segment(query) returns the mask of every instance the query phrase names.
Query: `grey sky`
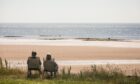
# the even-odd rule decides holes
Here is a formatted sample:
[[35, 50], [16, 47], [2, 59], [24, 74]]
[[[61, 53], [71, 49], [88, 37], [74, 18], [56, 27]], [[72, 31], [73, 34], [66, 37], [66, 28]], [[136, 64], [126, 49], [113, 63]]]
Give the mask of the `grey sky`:
[[0, 0], [0, 22], [43, 22], [56, 22], [54, 23], [60, 22], [64, 22], [68, 23], [68, 22], [72, 23], [76, 22], [81, 23], [79, 22], [84, 22], [88, 23], [88, 22], [92, 23], [105, 22], [129, 22], [136, 23], [134, 22], [140, 23], [140, 0]]

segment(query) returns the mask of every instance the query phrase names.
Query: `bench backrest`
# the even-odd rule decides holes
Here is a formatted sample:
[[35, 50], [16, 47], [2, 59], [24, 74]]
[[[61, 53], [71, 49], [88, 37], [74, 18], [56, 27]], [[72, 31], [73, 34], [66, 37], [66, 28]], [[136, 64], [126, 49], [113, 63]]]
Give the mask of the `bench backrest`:
[[50, 61], [44, 61], [44, 70], [48, 71], [49, 72], [55, 72], [56, 70], [56, 63], [54, 61], [48, 60]]
[[29, 68], [38, 69], [40, 68], [40, 58], [39, 57], [33, 58], [29, 57], [28, 60], [28, 68], [31, 69]]

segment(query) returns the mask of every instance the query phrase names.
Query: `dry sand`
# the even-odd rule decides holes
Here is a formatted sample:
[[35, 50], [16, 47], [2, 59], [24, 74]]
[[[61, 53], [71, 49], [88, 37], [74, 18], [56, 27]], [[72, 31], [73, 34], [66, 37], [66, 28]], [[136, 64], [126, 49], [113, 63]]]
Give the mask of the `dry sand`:
[[[51, 53], [53, 57], [56, 60], [140, 60], [140, 43], [139, 41], [135, 42], [114, 42], [100, 41], [102, 42], [95, 41], [96, 44], [97, 42], [97, 45], [83, 45], [85, 46], [76, 45], [74, 45], [79, 43], [77, 42], [71, 44], [75, 44], [73, 45], [69, 45], [69, 44], [64, 42], [60, 42], [61, 45], [53, 45], [53, 43], [50, 45], [46, 43], [45, 44], [41, 43], [40, 44], [42, 45], [31, 44], [31, 42], [28, 44], [26, 41], [25, 45], [23, 41], [21, 45], [20, 43], [19, 46], [17, 41], [17, 44], [13, 42], [12, 44], [8, 43], [4, 43], [4, 41], [0, 41], [0, 57], [4, 58], [2, 59], [13, 60], [27, 60], [27, 59], [31, 54], [32, 51], [36, 51], [38, 56], [42, 59], [46, 56], [47, 53]], [[131, 73], [129, 72], [136, 69], [139, 70], [140, 70], [140, 64], [133, 64], [129, 65], [129, 64], [127, 65], [118, 65], [125, 71], [127, 71], [127, 73]], [[77, 72], [85, 67], [90, 67], [88, 66], [72, 66], [72, 70], [73, 72]], [[100, 44], [102, 45], [106, 45], [104, 46], [100, 46]], [[82, 43], [82, 45], [85, 44], [87, 43]], [[111, 45], [115, 45], [113, 46], [111, 48]], [[70, 40], [70, 42], [68, 41], [70, 44], [71, 42]], [[65, 66], [61, 66], [61, 68], [63, 67]], [[92, 42], [94, 43], [94, 41]], [[51, 41], [50, 42], [51, 44]], [[66, 44], [68, 45], [65, 45]], [[115, 47], [116, 46], [118, 47]]]
[[47, 53], [51, 53], [53, 57], [57, 60], [86, 60], [103, 59], [131, 59], [129, 60], [136, 59], [140, 59], [140, 48], [123, 48], [109, 47], [105, 47], [89, 46], [58, 46], [36, 45], [0, 45], [0, 50], [1, 56], [2, 58], [11, 59], [26, 59], [30, 56], [32, 51], [36, 51], [38, 56], [42, 59], [42, 58], [46, 56]]

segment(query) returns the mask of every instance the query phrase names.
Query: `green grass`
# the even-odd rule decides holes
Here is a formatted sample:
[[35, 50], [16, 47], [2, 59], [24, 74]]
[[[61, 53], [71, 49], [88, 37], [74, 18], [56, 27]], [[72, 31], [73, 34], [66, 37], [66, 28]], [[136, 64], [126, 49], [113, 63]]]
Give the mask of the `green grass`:
[[[27, 75], [26, 71], [22, 71], [21, 69], [15, 68], [16, 69], [9, 68], [0, 61], [0, 84], [140, 84], [140, 77], [139, 77], [137, 72], [134, 72], [135, 74], [129, 77], [124, 75], [122, 71], [120, 69], [116, 68], [112, 68], [112, 67], [108, 65], [108, 70], [107, 70], [102, 67], [97, 67], [96, 65], [92, 66], [91, 67], [91, 68], [80, 72], [75, 74], [73, 73], [71, 73], [71, 67], [67, 68], [63, 68], [57, 76], [56, 78], [50, 79], [41, 79], [38, 74], [33, 75], [33, 77], [31, 78], [27, 78], [26, 75]], [[6, 60], [5, 63], [6, 65]]]
[[127, 79], [122, 79], [124, 80], [120, 79], [119, 81], [119, 79], [113, 80], [99, 80], [95, 79], [94, 81], [90, 81], [86, 80], [88, 81], [84, 80], [72, 80], [58, 79], [50, 79], [52, 80], [48, 79], [50, 80], [46, 79], [42, 80], [43, 79], [33, 79], [19, 78], [5, 77], [6, 78], [1, 78], [0, 80], [0, 84], [139, 84], [140, 82], [139, 80], [139, 83], [137, 78], [137, 81], [133, 80], [134, 81]]
[[[102, 83], [107, 84], [109, 84], [109, 83], [99, 82], [101, 81], [96, 82], [98, 81], [90, 82], [92, 81], [78, 81], [64, 80], [34, 80], [20, 79], [3, 79], [5, 80], [0, 80], [0, 84], [104, 84]], [[111, 82], [110, 84], [111, 84], [112, 84]]]

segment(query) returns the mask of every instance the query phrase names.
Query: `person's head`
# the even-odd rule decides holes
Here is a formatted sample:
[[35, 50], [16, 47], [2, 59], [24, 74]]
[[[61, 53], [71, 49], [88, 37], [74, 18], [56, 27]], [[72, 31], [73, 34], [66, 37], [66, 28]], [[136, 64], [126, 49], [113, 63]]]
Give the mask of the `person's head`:
[[48, 54], [47, 53], [46, 60], [51, 60], [51, 56], [52, 55]]
[[38, 54], [34, 51], [32, 51], [32, 57], [36, 57], [36, 54]]

